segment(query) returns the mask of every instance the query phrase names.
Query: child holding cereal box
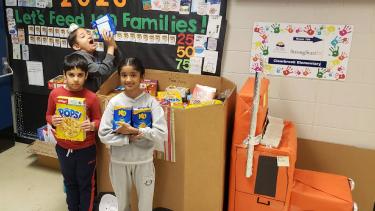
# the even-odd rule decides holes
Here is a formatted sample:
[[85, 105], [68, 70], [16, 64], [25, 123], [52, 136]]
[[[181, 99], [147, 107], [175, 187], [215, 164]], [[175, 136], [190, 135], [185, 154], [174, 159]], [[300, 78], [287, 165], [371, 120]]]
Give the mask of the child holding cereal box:
[[88, 75], [88, 65], [86, 60], [83, 56], [76, 54], [65, 56], [63, 67], [63, 74], [66, 82], [64, 86], [52, 90], [49, 96], [46, 117], [47, 122], [57, 129], [55, 134], [57, 142], [56, 149], [66, 189], [68, 210], [80, 210], [85, 211], [93, 209], [95, 178], [96, 157], [95, 132], [99, 127], [101, 115], [98, 99], [94, 93], [83, 87]]
[[121, 83], [125, 88], [123, 92], [117, 95], [110, 100], [103, 114], [98, 134], [102, 142], [110, 146], [111, 157], [110, 162], [110, 178], [116, 195], [118, 199], [118, 210], [125, 211], [130, 211], [130, 191], [133, 183], [135, 184], [138, 195], [138, 205], [139, 211], [152, 211], [152, 206], [155, 177], [153, 158], [153, 153], [154, 149], [163, 150], [163, 144], [167, 137], [167, 125], [164, 116], [164, 111], [156, 99], [140, 88], [140, 84], [144, 76], [145, 71], [140, 61], [135, 58], [128, 58], [120, 62], [118, 70]]
[[106, 54], [103, 60], [99, 60], [98, 52], [96, 50], [97, 44], [94, 40], [90, 31], [80, 27], [74, 23], [70, 25], [69, 29], [68, 44], [76, 51], [72, 54], [80, 54], [87, 60], [88, 64], [88, 78], [84, 86], [94, 92], [98, 90], [101, 84], [106, 80], [108, 76], [115, 71], [116, 62], [121, 58], [121, 53], [118, 48], [113, 36], [112, 33], [106, 32], [102, 35], [107, 48]]

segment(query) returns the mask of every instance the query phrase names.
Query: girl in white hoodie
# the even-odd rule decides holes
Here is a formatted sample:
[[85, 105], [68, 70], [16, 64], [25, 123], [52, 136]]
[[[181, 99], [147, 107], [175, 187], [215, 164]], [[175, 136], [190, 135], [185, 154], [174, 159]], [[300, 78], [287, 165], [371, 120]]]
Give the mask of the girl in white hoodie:
[[[118, 202], [118, 211], [130, 211], [130, 195], [133, 181], [137, 189], [139, 211], [151, 211], [155, 180], [155, 171], [153, 161], [153, 153], [154, 149], [163, 150], [163, 144], [167, 139], [167, 126], [163, 109], [155, 98], [146, 93], [140, 88], [140, 84], [144, 76], [145, 70], [141, 62], [136, 58], [127, 58], [120, 62], [118, 72], [122, 85], [126, 88], [123, 92], [117, 95], [110, 100], [105, 110], [101, 120], [99, 131], [99, 137], [104, 144], [110, 145], [110, 152], [111, 156], [110, 165], [110, 177]], [[123, 124], [117, 129], [113, 129], [114, 106], [121, 106], [132, 107], [133, 109], [140, 108], [151, 108], [152, 123], [152, 127], [138, 128], [133, 127], [129, 124]]]

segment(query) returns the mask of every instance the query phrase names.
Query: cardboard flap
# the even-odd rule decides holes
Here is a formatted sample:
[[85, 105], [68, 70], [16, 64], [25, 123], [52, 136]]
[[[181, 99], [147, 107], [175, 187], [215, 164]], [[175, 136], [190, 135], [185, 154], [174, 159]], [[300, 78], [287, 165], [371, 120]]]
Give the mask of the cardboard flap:
[[57, 158], [57, 155], [55, 149], [55, 144], [36, 140], [38, 141], [34, 141], [32, 145], [30, 147], [30, 151], [31, 153], [45, 156], [55, 158]]
[[[204, 75], [204, 76], [200, 75], [196, 75], [176, 72], [167, 71], [151, 69], [145, 69], [145, 79], [151, 79], [158, 80], [158, 84], [159, 88], [158, 90], [165, 90], [166, 86], [173, 85], [187, 87], [192, 91], [196, 84], [200, 84], [217, 88], [217, 93], [225, 90], [226, 89], [235, 90], [236, 87], [234, 83], [228, 80], [221, 77]], [[106, 95], [112, 92], [116, 87], [120, 85], [120, 80], [118, 74], [116, 70], [101, 86], [100, 89], [96, 92], [97, 94]]]
[[99, 90], [95, 93], [102, 95], [106, 95], [112, 92], [116, 87], [120, 85], [120, 79], [118, 74], [116, 70], [110, 77], [109, 76], [105, 82], [101, 85]]
[[331, 174], [326, 173], [307, 170], [295, 169], [294, 179], [306, 185], [323, 192], [346, 201], [352, 202], [352, 196], [349, 183], [348, 178], [344, 176]]

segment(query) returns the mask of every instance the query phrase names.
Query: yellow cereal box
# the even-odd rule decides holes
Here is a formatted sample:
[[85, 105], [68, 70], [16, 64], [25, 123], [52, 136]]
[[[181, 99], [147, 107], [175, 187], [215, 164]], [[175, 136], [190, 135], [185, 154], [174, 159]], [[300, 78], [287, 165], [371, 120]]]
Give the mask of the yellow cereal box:
[[81, 127], [82, 122], [86, 119], [86, 109], [85, 100], [86, 99], [82, 98], [60, 96], [57, 98], [56, 109], [56, 115], [60, 115], [63, 119], [62, 123], [56, 127], [56, 138], [63, 139], [73, 141], [84, 141], [86, 138], [86, 133]]

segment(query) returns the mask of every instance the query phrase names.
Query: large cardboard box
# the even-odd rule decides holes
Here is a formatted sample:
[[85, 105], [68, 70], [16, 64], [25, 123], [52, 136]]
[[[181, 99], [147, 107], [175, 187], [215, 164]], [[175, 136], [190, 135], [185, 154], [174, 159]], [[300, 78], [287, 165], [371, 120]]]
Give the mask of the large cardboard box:
[[[151, 79], [158, 80], [159, 90], [164, 90], [167, 86], [172, 85], [188, 87], [192, 90], [195, 85], [198, 84], [215, 87], [220, 92], [226, 90], [230, 90], [228, 97], [222, 105], [213, 105], [204, 107], [189, 109], [174, 109], [174, 127], [176, 146], [176, 162], [170, 162], [162, 160], [155, 160], [156, 174], [156, 180], [154, 200], [154, 207], [160, 207], [167, 208], [174, 211], [189, 211], [193, 210], [210, 211], [218, 211], [223, 210], [224, 197], [225, 181], [226, 149], [230, 135], [231, 126], [234, 114], [236, 87], [234, 83], [222, 77], [194, 75], [156, 70], [146, 70], [145, 79]], [[108, 171], [109, 154], [107, 149], [101, 144], [98, 151], [100, 159], [98, 159], [98, 192], [107, 192], [113, 190], [109, 180]], [[119, 85], [119, 79], [116, 72], [103, 84], [97, 94], [101, 101], [102, 110], [113, 95], [111, 93], [114, 88]]]
[[29, 151], [37, 156], [37, 163], [40, 165], [50, 168], [58, 170], [60, 170], [60, 166], [58, 161], [57, 156], [55, 149], [55, 144], [53, 143], [37, 140], [30, 145], [30, 149]]

